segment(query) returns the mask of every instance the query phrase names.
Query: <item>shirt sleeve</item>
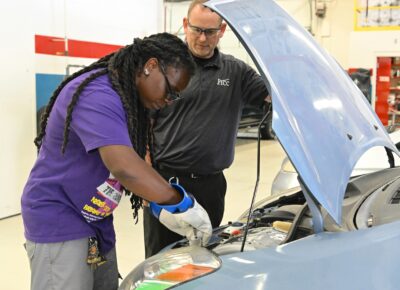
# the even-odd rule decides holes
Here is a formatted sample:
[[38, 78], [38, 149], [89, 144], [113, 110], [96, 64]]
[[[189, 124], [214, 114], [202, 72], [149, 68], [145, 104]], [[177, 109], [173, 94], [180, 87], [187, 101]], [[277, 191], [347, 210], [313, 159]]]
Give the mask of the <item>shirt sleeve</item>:
[[267, 85], [261, 76], [252, 68], [248, 64], [242, 63], [244, 73], [242, 85], [243, 91], [243, 100], [245, 104], [247, 104], [258, 107], [262, 107], [265, 101], [265, 99], [269, 94], [267, 87]]
[[115, 91], [111, 89], [94, 90], [86, 94], [82, 93], [72, 113], [71, 129], [75, 132], [80, 139], [87, 152], [108, 145], [124, 145], [132, 147], [129, 135], [127, 124], [125, 111], [119, 96]]

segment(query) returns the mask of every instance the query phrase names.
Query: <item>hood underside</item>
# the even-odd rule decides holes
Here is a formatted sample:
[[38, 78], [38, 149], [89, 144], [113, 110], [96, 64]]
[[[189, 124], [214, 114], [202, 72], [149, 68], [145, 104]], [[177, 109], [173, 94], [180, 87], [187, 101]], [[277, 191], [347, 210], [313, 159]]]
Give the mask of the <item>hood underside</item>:
[[280, 142], [305, 185], [310, 192], [327, 211], [336, 222], [340, 223], [342, 202], [346, 187], [353, 168], [358, 160], [366, 151], [375, 146], [384, 146], [399, 154], [380, 121], [363, 95], [340, 65], [323, 49], [319, 46], [310, 34], [294, 20], [278, 5], [272, 0], [214, 0], [205, 4], [222, 16], [230, 26], [249, 53], [267, 84], [272, 97], [273, 111], [273, 128]]

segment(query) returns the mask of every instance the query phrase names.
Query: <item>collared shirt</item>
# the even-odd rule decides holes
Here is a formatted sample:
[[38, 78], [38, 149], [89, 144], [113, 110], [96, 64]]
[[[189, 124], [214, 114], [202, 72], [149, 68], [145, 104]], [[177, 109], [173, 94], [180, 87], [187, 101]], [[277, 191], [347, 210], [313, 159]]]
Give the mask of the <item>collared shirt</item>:
[[196, 72], [186, 89], [182, 93], [182, 99], [162, 109], [155, 114], [154, 133], [154, 157], [155, 162], [164, 166], [178, 170], [203, 174], [207, 174], [223, 170], [232, 164], [234, 156], [234, 146], [243, 105], [247, 103], [256, 104], [261, 107], [268, 92], [265, 84], [261, 77], [248, 65], [232, 56], [221, 53], [216, 49], [213, 57], [208, 60], [196, 59], [197, 65]]

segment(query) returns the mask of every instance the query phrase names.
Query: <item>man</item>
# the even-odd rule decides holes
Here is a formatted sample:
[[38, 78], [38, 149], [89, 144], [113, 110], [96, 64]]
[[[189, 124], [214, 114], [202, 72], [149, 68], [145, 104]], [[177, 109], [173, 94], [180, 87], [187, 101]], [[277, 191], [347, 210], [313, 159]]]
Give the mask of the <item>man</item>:
[[[249, 66], [243, 62], [229, 55], [222, 54], [217, 47], [219, 41], [226, 29], [226, 25], [216, 13], [203, 5], [205, 1], [195, 0], [190, 4], [187, 16], [183, 21], [187, 44], [197, 64], [196, 71], [188, 86], [182, 93], [182, 98], [167, 108], [161, 109], [155, 113], [153, 126], [154, 134], [154, 151], [152, 155], [153, 165], [163, 177], [168, 180], [173, 177], [188, 190], [205, 209], [208, 213], [213, 227], [220, 226], [224, 211], [224, 201], [226, 190], [226, 181], [222, 171], [233, 163], [235, 141], [242, 108], [245, 103], [255, 104], [262, 106], [265, 98], [268, 94], [265, 84], [259, 75]], [[166, 246], [183, 238], [168, 230], [156, 220], [145, 206], [144, 213], [144, 228], [146, 257], [153, 255]]]

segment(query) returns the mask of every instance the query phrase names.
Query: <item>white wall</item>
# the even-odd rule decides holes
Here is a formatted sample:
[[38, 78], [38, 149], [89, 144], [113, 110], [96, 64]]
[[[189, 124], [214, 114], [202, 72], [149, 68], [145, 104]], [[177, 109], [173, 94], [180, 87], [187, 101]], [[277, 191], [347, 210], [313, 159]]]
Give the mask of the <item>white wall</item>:
[[0, 87], [1, 91], [0, 98], [0, 184], [4, 184], [0, 193], [0, 218], [19, 213], [20, 194], [30, 167], [34, 159], [35, 152], [33, 142], [35, 126], [34, 75], [34, 38], [31, 30], [33, 22], [32, 11], [33, 1], [19, 0], [0, 2], [0, 33], [2, 40], [0, 58], [1, 68]]
[[364, 66], [370, 68], [376, 68], [376, 56], [400, 56], [400, 31], [377, 31], [361, 32], [353, 31], [350, 36], [349, 50], [350, 66], [355, 67]]
[[[332, 54], [343, 67], [347, 67], [348, 63], [348, 45], [342, 45], [348, 43], [353, 23], [353, 1], [349, 0], [326, 0], [327, 12], [324, 18], [319, 18], [315, 16], [315, 0], [275, 0], [283, 8], [298, 22], [305, 28], [312, 32], [318, 42], [327, 50]], [[186, 15], [189, 1], [174, 3], [166, 3], [166, 15], [165, 30], [172, 33], [178, 32], [181, 37], [183, 37], [183, 31], [181, 28], [182, 20]], [[249, 56], [229, 27], [220, 42], [221, 49], [225, 52], [233, 55], [251, 64], [253, 64]]]
[[36, 157], [36, 150], [33, 143], [36, 132], [36, 106], [35, 73], [65, 74], [65, 68], [67, 64], [88, 64], [96, 59], [76, 58], [35, 54], [34, 34], [120, 45], [131, 43], [134, 37], [141, 37], [154, 33], [163, 31], [163, 19], [164, 9], [162, 0], [119, 0], [115, 1], [103, 0], [42, 0], [36, 1], [26, 0], [0, 1], [0, 33], [2, 37], [0, 60], [2, 67], [0, 74], [0, 184], [4, 184], [0, 194], [0, 218], [20, 213], [20, 199], [23, 188]]
[[[154, 33], [163, 31], [163, 0], [146, 0], [146, 2], [139, 0], [119, 0], [111, 2], [108, 0], [87, 0], [83, 1], [75, 0], [39, 0], [40, 5], [34, 6], [34, 33], [36, 34], [63, 37], [70, 39], [104, 43], [108, 44], [123, 45], [132, 43], [134, 37], [143, 37]], [[92, 63], [94, 59], [89, 59], [65, 57], [57, 57], [45, 55], [36, 55], [36, 71], [42, 73], [53, 73], [64, 74], [66, 65], [71, 64], [81, 64], [86, 65]]]
[[348, 68], [349, 64], [349, 47], [348, 45], [351, 33], [353, 29], [353, 23], [354, 1], [348, 0], [325, 0], [326, 8], [326, 14], [324, 18], [313, 17], [313, 29], [314, 35], [319, 44], [323, 47], [340, 63], [343, 68]]

